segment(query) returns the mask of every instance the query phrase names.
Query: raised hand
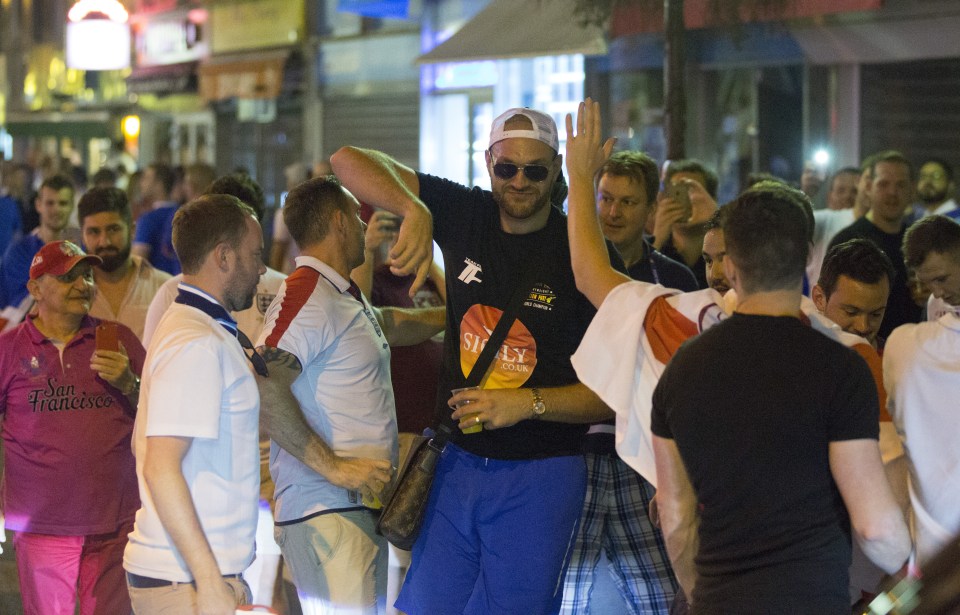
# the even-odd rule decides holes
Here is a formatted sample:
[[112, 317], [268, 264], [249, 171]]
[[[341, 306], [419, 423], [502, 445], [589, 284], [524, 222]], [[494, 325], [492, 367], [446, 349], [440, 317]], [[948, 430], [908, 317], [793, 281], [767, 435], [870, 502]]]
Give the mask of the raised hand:
[[594, 175], [597, 171], [609, 157], [616, 142], [616, 138], [609, 138], [601, 144], [602, 128], [599, 104], [588, 98], [580, 104], [576, 120], [576, 130], [574, 130], [574, 120], [569, 113], [566, 117], [566, 160], [568, 172], [572, 184], [575, 173], [577, 178], [592, 183]]

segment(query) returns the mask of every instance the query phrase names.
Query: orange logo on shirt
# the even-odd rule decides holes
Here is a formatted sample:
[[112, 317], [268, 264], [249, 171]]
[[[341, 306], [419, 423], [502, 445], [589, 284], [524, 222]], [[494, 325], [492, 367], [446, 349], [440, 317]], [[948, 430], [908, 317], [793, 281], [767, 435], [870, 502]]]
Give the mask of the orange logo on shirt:
[[[494, 358], [487, 379], [483, 384], [483, 388], [493, 389], [506, 388], [518, 388], [528, 380], [536, 366], [536, 343], [532, 335], [519, 319], [514, 321], [501, 347]], [[475, 364], [502, 314], [502, 310], [478, 304], [471, 307], [464, 316], [460, 324], [460, 361], [463, 374], [467, 376]]]

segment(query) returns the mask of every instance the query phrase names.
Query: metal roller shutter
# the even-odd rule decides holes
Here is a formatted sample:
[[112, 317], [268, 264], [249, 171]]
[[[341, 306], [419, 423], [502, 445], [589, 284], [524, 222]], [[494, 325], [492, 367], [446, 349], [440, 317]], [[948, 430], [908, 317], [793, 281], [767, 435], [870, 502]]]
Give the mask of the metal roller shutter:
[[861, 70], [862, 79], [861, 102], [861, 150], [865, 156], [884, 149], [898, 149], [916, 164], [929, 157], [940, 157], [955, 166], [960, 162], [960, 58], [875, 65], [864, 65]]
[[349, 97], [328, 98], [324, 99], [323, 140], [324, 155], [328, 157], [345, 144], [383, 151], [409, 167], [416, 169], [419, 164], [419, 92], [377, 95], [359, 98]]

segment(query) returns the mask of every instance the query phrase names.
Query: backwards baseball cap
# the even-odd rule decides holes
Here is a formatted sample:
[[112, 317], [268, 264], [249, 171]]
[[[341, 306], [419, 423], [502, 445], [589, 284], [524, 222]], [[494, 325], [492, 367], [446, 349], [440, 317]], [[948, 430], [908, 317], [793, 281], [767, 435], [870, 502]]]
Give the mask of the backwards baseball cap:
[[[502, 140], [510, 138], [528, 138], [537, 140], [551, 147], [555, 152], [559, 152], [559, 141], [557, 127], [552, 117], [544, 113], [526, 108], [511, 108], [506, 111], [496, 118], [493, 123], [490, 136], [489, 147]], [[506, 122], [516, 116], [525, 116], [530, 122], [533, 128], [515, 129], [505, 129]]]
[[102, 264], [102, 260], [99, 256], [86, 254], [78, 245], [66, 240], [61, 240], [45, 244], [35, 255], [30, 266], [29, 279], [34, 280], [45, 274], [58, 276], [66, 274], [82, 261], [87, 261], [94, 265]]

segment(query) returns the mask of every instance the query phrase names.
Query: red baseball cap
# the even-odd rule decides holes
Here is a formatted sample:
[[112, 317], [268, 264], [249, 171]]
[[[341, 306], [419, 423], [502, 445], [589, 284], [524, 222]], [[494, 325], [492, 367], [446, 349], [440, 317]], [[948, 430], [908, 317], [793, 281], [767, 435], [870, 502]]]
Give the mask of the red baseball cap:
[[78, 245], [66, 240], [61, 240], [45, 244], [35, 255], [30, 266], [29, 279], [34, 280], [45, 274], [58, 276], [66, 274], [82, 261], [87, 261], [94, 265], [102, 264], [102, 260], [99, 256], [86, 254]]

